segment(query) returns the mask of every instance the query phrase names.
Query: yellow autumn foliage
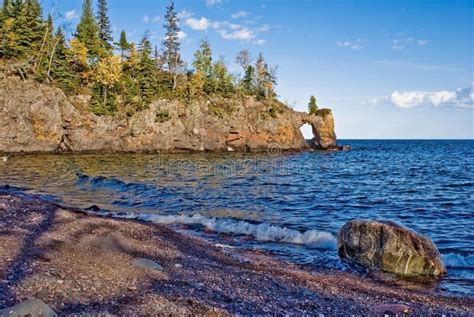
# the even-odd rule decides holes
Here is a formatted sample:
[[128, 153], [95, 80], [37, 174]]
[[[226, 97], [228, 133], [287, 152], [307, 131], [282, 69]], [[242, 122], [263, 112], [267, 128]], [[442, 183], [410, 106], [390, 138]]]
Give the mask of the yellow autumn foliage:
[[122, 65], [120, 56], [108, 56], [100, 59], [100, 60], [92, 72], [92, 79], [96, 82], [101, 84], [107, 87], [110, 87], [117, 83], [120, 79], [122, 74]]

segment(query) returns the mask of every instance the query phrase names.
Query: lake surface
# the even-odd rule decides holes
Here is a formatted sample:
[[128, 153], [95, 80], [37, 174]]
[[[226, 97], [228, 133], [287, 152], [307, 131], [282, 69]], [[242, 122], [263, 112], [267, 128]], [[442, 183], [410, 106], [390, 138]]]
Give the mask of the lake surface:
[[13, 156], [6, 162], [0, 162], [0, 183], [27, 188], [32, 192], [44, 194], [50, 199], [78, 207], [97, 205], [102, 209], [119, 213], [123, 217], [135, 217], [160, 223], [165, 223], [222, 244], [238, 247], [264, 249], [285, 259], [313, 269], [325, 268], [343, 270], [354, 269], [339, 261], [335, 247], [335, 238], [340, 227], [348, 220], [358, 218], [392, 220], [407, 226], [432, 239], [443, 255], [449, 274], [435, 287], [449, 293], [474, 295], [474, 201], [473, 197], [474, 141], [350, 141], [339, 142], [353, 146], [353, 150], [348, 152], [314, 152], [287, 154], [276, 152], [257, 154], [226, 153], [218, 154], [166, 155], [60, 155]]

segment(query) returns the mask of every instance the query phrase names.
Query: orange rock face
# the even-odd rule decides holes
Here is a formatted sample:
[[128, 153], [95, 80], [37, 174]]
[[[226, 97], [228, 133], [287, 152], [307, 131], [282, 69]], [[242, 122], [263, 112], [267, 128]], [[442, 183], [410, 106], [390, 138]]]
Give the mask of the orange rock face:
[[[147, 109], [130, 116], [107, 116], [99, 117], [87, 112], [87, 96], [77, 96], [73, 98], [74, 104], [59, 89], [30, 81], [25, 81], [0, 73], [0, 152], [10, 153], [57, 152], [181, 152], [204, 151], [271, 151], [304, 150], [312, 148], [330, 149], [336, 145], [333, 116], [329, 109], [324, 109], [313, 115], [294, 111], [276, 100], [264, 103], [249, 97], [240, 97], [231, 99], [215, 98], [196, 100], [186, 104], [174, 101], [156, 101]], [[310, 142], [306, 142], [300, 130], [303, 124], [311, 124], [315, 138]], [[163, 120], [160, 114], [165, 112], [169, 115]]]

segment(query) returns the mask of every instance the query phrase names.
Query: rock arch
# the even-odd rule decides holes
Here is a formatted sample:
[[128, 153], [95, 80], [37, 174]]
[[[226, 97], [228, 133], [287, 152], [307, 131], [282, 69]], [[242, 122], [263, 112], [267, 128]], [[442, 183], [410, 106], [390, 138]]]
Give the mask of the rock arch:
[[312, 127], [313, 138], [310, 142], [310, 146], [313, 148], [318, 149], [322, 148], [325, 149], [336, 147], [336, 136], [334, 132], [334, 121], [331, 109], [321, 109], [316, 112], [316, 114], [300, 113], [299, 128], [308, 123]]

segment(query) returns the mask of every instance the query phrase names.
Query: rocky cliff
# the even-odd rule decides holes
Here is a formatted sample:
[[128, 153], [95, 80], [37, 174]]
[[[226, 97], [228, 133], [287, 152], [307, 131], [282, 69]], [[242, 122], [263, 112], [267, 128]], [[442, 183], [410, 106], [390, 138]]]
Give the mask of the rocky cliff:
[[[17, 77], [0, 73], [0, 152], [12, 153], [59, 152], [180, 152], [203, 151], [229, 151], [304, 150], [312, 147], [326, 149], [336, 147], [333, 116], [329, 109], [322, 109], [315, 115], [297, 112], [278, 102], [269, 105], [257, 101], [249, 97], [241, 97], [237, 99], [221, 99], [197, 100], [189, 103], [162, 101], [154, 102], [148, 109], [130, 116], [95, 116], [87, 110], [87, 97], [69, 98], [59, 89], [32, 81], [24, 81]], [[308, 144], [304, 139], [299, 127], [306, 123], [312, 126], [315, 138]]]

